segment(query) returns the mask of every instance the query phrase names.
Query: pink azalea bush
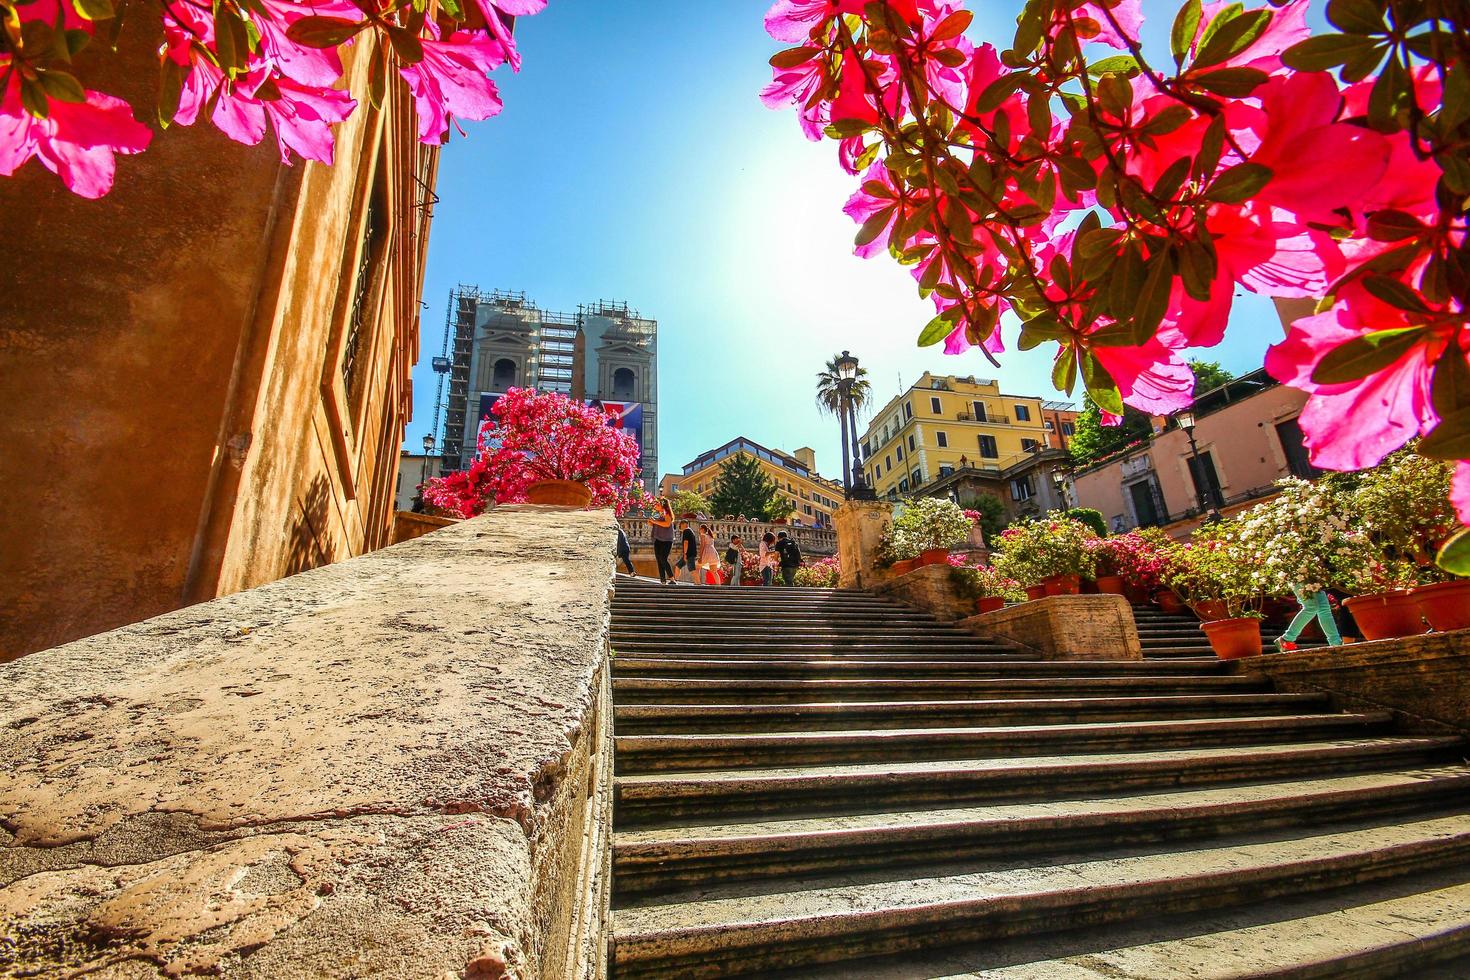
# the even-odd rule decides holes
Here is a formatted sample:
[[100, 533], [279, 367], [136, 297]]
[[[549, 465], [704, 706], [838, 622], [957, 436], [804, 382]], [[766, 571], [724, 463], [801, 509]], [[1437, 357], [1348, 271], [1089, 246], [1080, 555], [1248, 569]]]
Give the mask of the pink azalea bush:
[[1096, 559], [1096, 575], [1119, 575], [1127, 583], [1141, 590], [1150, 591], [1160, 585], [1168, 551], [1174, 543], [1164, 532], [1156, 528], [1145, 528], [1091, 540], [1086, 544]]
[[[424, 5], [397, 0], [227, 0], [207, 4], [185, 1], [158, 5], [164, 40], [159, 52], [158, 125], [194, 125], [202, 116], [232, 140], [255, 146], [272, 130], [284, 163], [296, 156], [331, 164], [334, 150], [333, 127], [355, 111], [361, 101], [341, 87], [344, 71], [340, 48], [353, 47], [370, 61], [365, 98], [380, 107], [389, 84], [406, 84], [417, 109], [419, 137], [424, 143], [441, 144], [455, 119], [483, 120], [501, 111], [501, 100], [488, 73], [507, 61], [518, 71], [519, 59], [510, 31], [514, 17], [539, 13], [547, 0], [443, 0], [430, 18]], [[112, 189], [116, 154], [136, 154], [147, 148], [154, 134], [121, 98], [86, 87], [72, 59], [118, 19], [110, 0], [0, 0], [0, 175], [9, 176], [33, 158], [58, 175], [66, 187], [83, 197], [98, 198]]]
[[528, 486], [542, 480], [567, 480], [584, 483], [592, 493], [592, 507], [613, 507], [619, 515], [642, 502], [644, 492], [638, 480], [640, 457], [637, 443], [632, 434], [609, 427], [604, 412], [558, 393], [513, 387], [492, 406], [493, 419], [481, 425], [475, 458], [468, 470], [430, 479], [423, 489], [423, 499], [429, 504], [457, 517], [471, 517], [483, 512], [491, 500], [500, 504], [524, 502]]
[[838, 586], [840, 571], [840, 556], [834, 555], [805, 564], [796, 571], [795, 582], [797, 586], [824, 588], [834, 588]]
[[[1142, 0], [1029, 0], [1005, 52], [965, 35], [972, 17], [962, 0], [777, 0], [765, 17], [769, 34], [789, 46], [771, 58], [775, 78], [761, 96], [772, 107], [795, 106], [805, 136], [838, 141], [838, 161], [858, 185], [844, 210], [858, 224], [857, 255], [885, 253], [908, 267], [936, 311], [918, 339], [955, 355], [976, 347], [993, 362], [1006, 348], [1001, 316], [1020, 323], [1017, 347], [1057, 344], [1052, 380], [1069, 394], [1079, 380], [1112, 423], [1127, 405], [1165, 415], [1191, 403], [1193, 380], [1183, 352], [1221, 343], [1237, 291], [1318, 303], [1265, 359], [1270, 374], [1310, 395], [1301, 420], [1312, 462], [1326, 469], [1362, 469], [1418, 436], [1421, 453], [1458, 464], [1451, 492], [1461, 523], [1470, 520], [1470, 261], [1465, 259], [1465, 201], [1470, 195], [1470, 88], [1466, 88], [1458, 8], [1398, 1], [1327, 6], [1335, 32], [1312, 37], [1306, 25], [1307, 0], [1258, 7], [1189, 0], [1172, 17], [1169, 65], [1150, 63], [1141, 46]], [[1470, 537], [1461, 534], [1440, 557], [1470, 567]]]

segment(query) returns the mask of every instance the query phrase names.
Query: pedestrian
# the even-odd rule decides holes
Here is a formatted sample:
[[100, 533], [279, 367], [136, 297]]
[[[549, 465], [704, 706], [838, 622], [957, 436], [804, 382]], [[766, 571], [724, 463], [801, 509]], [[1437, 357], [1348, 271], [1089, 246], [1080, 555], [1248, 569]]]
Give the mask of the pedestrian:
[[676, 565], [679, 569], [688, 572], [690, 583], [697, 583], [696, 571], [698, 556], [698, 542], [689, 522], [686, 520], [681, 522], [681, 557]]
[[1319, 587], [1313, 588], [1293, 585], [1291, 590], [1301, 607], [1284, 632], [1275, 643], [1278, 652], [1287, 652], [1297, 649], [1296, 640], [1305, 627], [1315, 619], [1330, 646], [1341, 646], [1342, 642], [1332, 611], [1327, 591]]
[[675, 579], [674, 569], [670, 565], [669, 559], [674, 543], [674, 519], [671, 503], [667, 497], [660, 497], [656, 503], [654, 514], [650, 517], [650, 521], [654, 552], [660, 583], [664, 585], [672, 585]]
[[743, 550], [741, 537], [737, 534], [732, 534], [725, 552], [725, 561], [729, 568], [729, 577], [726, 584], [730, 586], [740, 587], [743, 568]]
[[699, 575], [699, 584], [719, 584], [720, 561], [712, 528], [707, 523], [699, 525], [698, 542], [697, 568]]
[[760, 542], [758, 557], [758, 566], [763, 586], [770, 586], [773, 582], [777, 561], [777, 554], [775, 548], [777, 539], [773, 533], [766, 531]]
[[626, 534], [620, 522], [617, 526], [616, 554], [618, 559], [627, 570], [627, 575], [637, 575], [631, 561], [631, 547]]
[[779, 556], [779, 564], [781, 577], [784, 585], [789, 587], [795, 585], [795, 577], [797, 569], [801, 566], [802, 555], [799, 547], [793, 539], [789, 538], [785, 531], [780, 531], [777, 536], [776, 548]]

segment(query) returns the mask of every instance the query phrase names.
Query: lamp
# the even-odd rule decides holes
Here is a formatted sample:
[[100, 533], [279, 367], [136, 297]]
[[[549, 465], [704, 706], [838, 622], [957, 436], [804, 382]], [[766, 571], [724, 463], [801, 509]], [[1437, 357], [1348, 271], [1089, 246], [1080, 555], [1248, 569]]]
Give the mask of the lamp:
[[1185, 410], [1175, 414], [1175, 420], [1177, 425], [1188, 432], [1192, 431], [1196, 424], [1195, 416], [1191, 411]]
[[423, 447], [426, 455], [431, 454], [435, 445], [435, 438], [433, 434], [425, 434], [422, 441]]
[[422, 498], [423, 486], [427, 481], [427, 470], [429, 457], [433, 450], [435, 445], [435, 438], [432, 433], [428, 433], [423, 436], [422, 443], [424, 450], [424, 457], [421, 468], [421, 476], [419, 490], [419, 497]]
[[835, 363], [839, 380], [846, 382], [850, 382], [856, 379], [858, 371], [858, 361], [845, 349]]
[[1196, 419], [1192, 411], [1184, 410], [1174, 416], [1177, 425], [1186, 432], [1190, 446], [1191, 476], [1195, 483], [1197, 502], [1201, 513], [1211, 511], [1211, 520], [1219, 520], [1219, 513], [1206, 498], [1204, 473], [1193, 431], [1196, 424]]
[[847, 499], [876, 500], [876, 495], [867, 484], [864, 474], [855, 409], [851, 397], [851, 390], [860, 373], [858, 359], [845, 350], [835, 361], [843, 405], [839, 410], [839, 418], [842, 428], [844, 456], [847, 450], [849, 429], [851, 434], [851, 452], [850, 475], [846, 489]]

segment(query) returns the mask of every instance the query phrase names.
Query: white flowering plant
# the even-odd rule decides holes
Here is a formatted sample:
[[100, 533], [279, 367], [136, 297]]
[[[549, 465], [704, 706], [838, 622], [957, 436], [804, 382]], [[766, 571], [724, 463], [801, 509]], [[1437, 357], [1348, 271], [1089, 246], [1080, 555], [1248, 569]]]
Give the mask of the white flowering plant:
[[1003, 575], [1026, 585], [1036, 585], [1046, 578], [1057, 575], [1076, 575], [1089, 578], [1093, 576], [1097, 563], [1097, 554], [1092, 543], [1098, 539], [1096, 533], [1084, 523], [1053, 512], [1039, 519], [1020, 519], [1002, 532], [996, 544], [999, 552], [994, 561], [995, 568]]
[[890, 530], [883, 540], [893, 561], [915, 558], [925, 550], [956, 547], [968, 541], [972, 522], [958, 504], [941, 498], [919, 497], [907, 501], [895, 516]]
[[1266, 576], [1252, 560], [1226, 523], [1205, 525], [1195, 532], [1191, 540], [1168, 549], [1161, 578], [1189, 606], [1211, 601], [1223, 603], [1227, 618], [1258, 617], [1267, 593]]

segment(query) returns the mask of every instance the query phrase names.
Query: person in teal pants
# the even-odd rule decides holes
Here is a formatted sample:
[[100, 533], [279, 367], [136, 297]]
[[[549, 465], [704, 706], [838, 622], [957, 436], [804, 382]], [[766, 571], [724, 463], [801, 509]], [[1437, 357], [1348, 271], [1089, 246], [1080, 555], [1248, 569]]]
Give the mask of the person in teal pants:
[[1302, 588], [1293, 586], [1292, 591], [1301, 607], [1285, 631], [1275, 642], [1279, 653], [1296, 649], [1295, 641], [1305, 627], [1315, 618], [1330, 646], [1340, 646], [1342, 642], [1326, 591], [1321, 589], [1305, 592]]

